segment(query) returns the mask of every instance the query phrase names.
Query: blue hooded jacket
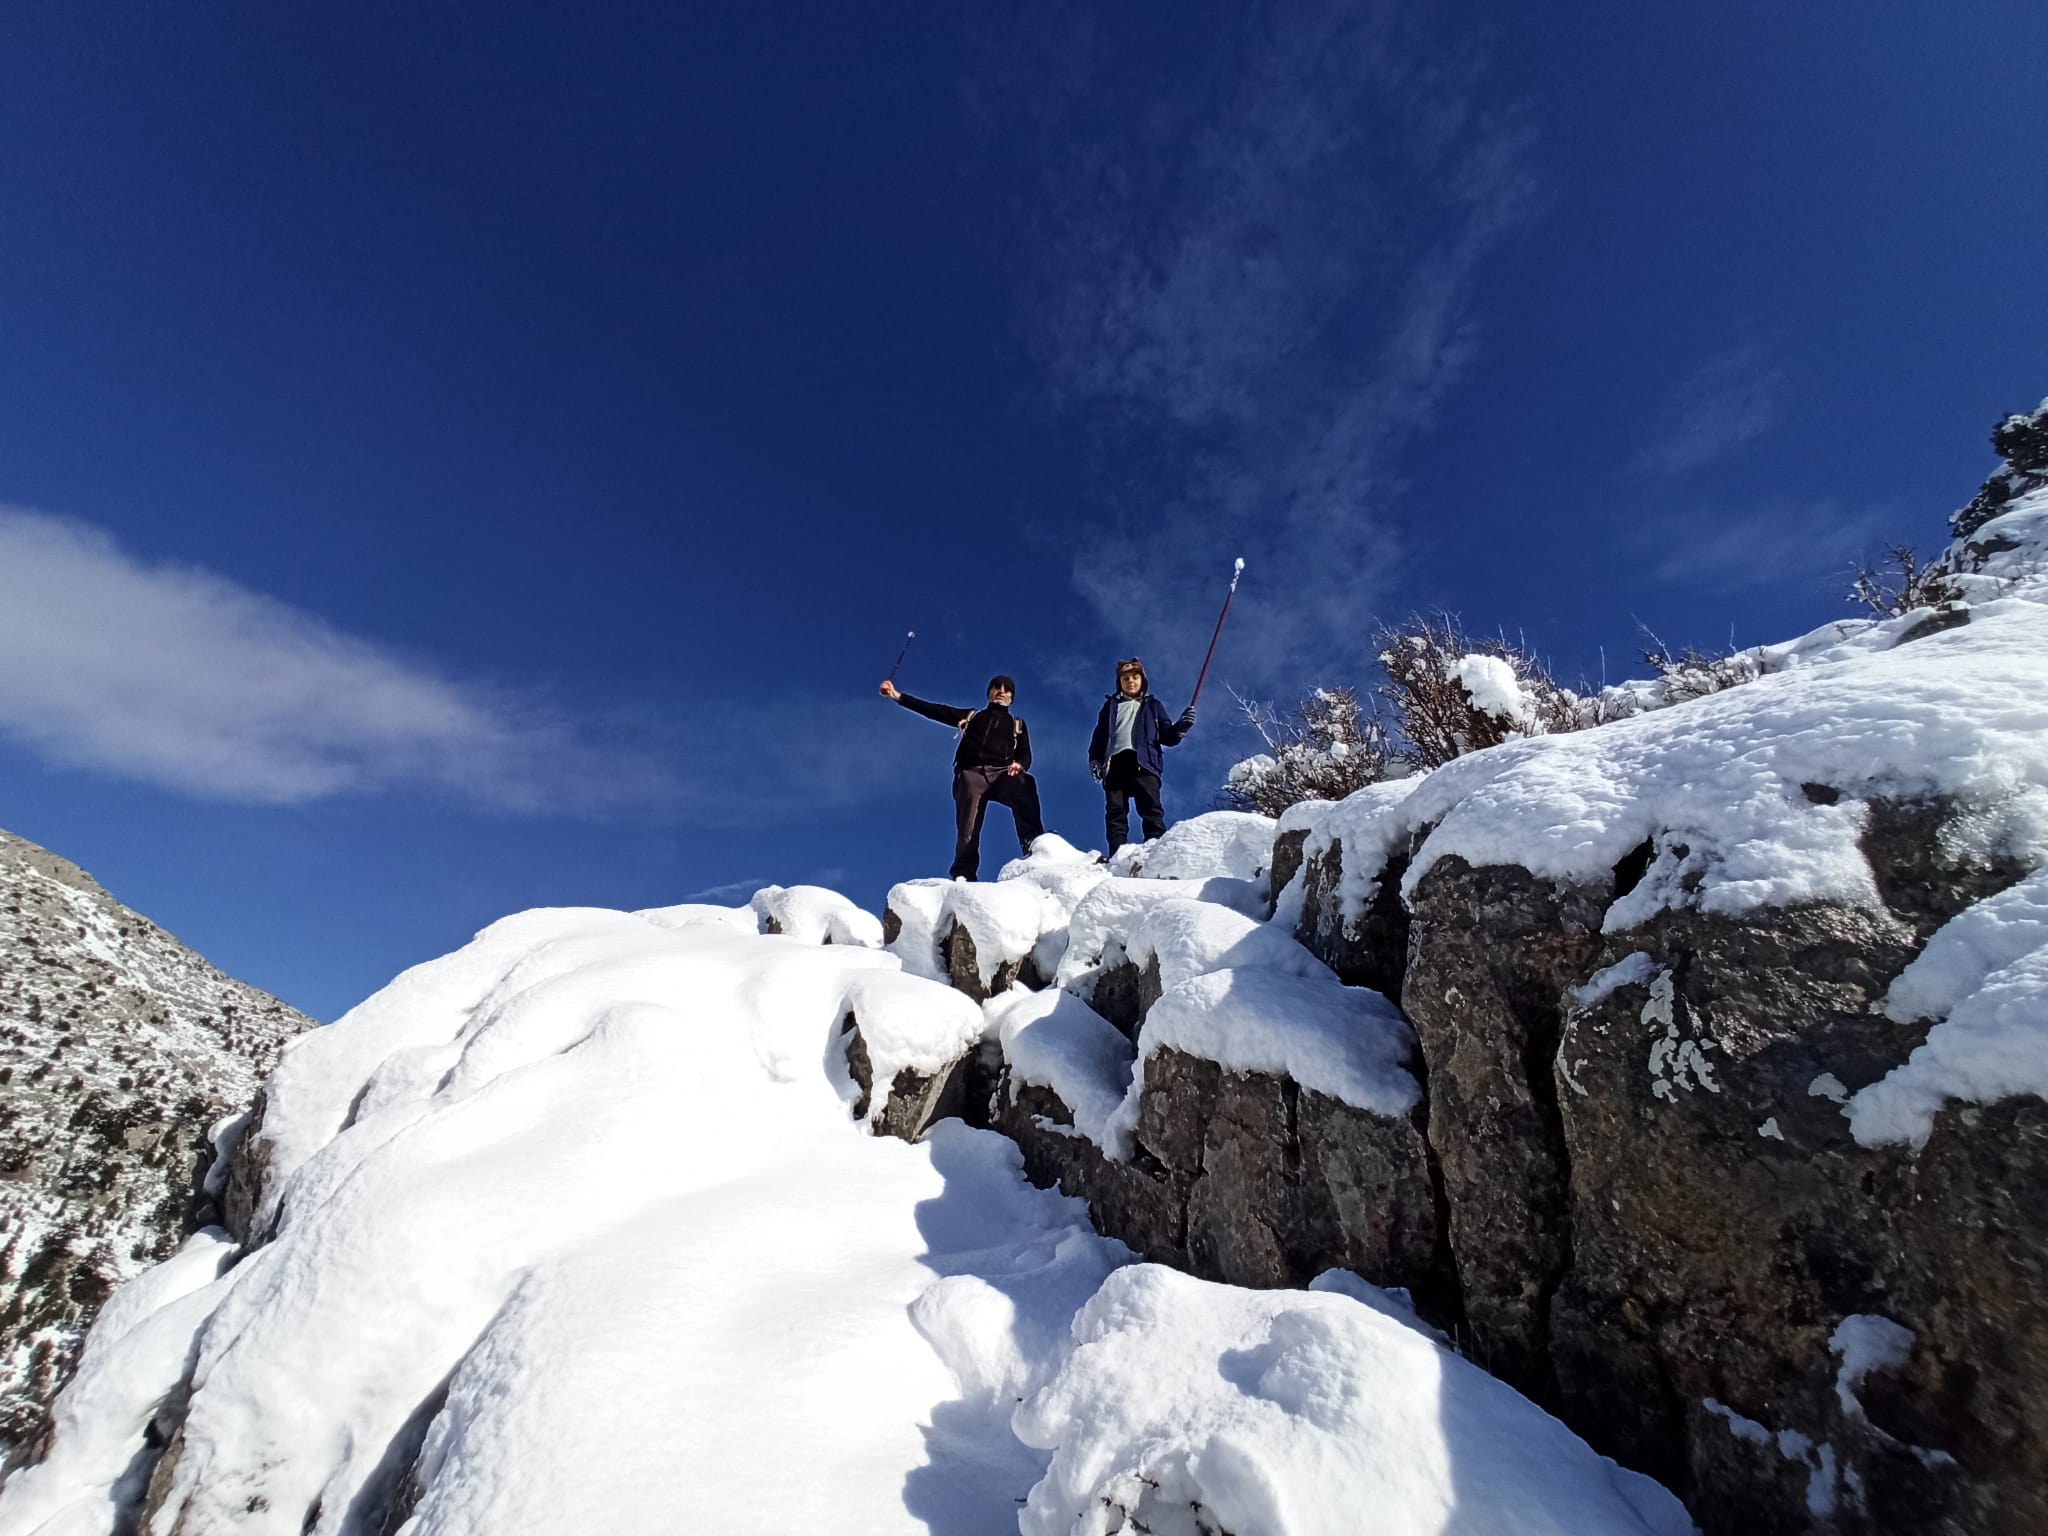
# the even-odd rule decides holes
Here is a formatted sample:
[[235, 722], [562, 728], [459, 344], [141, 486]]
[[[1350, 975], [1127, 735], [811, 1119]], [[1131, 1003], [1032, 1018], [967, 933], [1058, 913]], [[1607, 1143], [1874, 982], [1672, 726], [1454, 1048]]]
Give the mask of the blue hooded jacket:
[[[1178, 745], [1186, 733], [1186, 729], [1169, 716], [1161, 703], [1147, 691], [1140, 696], [1140, 707], [1133, 727], [1132, 743], [1138, 767], [1156, 776], [1164, 774], [1162, 748]], [[1107, 764], [1119, 693], [1111, 693], [1105, 699], [1089, 745], [1090, 764]]]

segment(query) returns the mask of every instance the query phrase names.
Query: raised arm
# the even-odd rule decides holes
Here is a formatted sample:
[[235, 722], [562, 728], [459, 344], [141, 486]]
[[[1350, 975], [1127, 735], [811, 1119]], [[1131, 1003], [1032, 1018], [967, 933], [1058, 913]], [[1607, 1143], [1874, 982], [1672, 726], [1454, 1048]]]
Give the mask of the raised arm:
[[881, 687], [882, 694], [900, 705], [924, 717], [953, 729], [961, 729], [974, 712], [970, 709], [921, 700], [900, 691], [890, 682], [884, 682]]

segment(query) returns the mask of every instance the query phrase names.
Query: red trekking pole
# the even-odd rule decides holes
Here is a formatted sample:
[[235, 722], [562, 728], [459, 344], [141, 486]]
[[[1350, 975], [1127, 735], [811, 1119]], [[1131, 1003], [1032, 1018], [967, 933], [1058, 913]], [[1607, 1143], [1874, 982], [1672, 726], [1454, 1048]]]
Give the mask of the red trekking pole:
[[915, 630], [907, 632], [905, 641], [888, 675], [888, 680], [892, 683], [915, 637]]
[[1225, 619], [1244, 567], [1245, 561], [1240, 557], [1235, 560], [1233, 575], [1219, 619], [1199, 675], [1195, 689], [1188, 708], [1193, 709], [1205, 680]]

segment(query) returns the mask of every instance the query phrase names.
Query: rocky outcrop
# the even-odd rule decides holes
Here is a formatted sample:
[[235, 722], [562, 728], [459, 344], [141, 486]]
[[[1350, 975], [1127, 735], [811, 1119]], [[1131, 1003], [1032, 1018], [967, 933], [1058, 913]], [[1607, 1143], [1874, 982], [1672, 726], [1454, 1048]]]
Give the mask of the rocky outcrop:
[[[1981, 836], [1982, 811], [1925, 799], [1868, 803], [1861, 844], [1881, 906], [1817, 905], [1720, 916], [1680, 903], [1625, 931], [1602, 933], [1609, 908], [1659, 859], [1684, 864], [1683, 842], [1654, 838], [1596, 885], [1558, 884], [1516, 868], [1438, 859], [1413, 889], [1404, 930], [1388, 911], [1346, 926], [1336, 899], [1342, 845], [1310, 856], [1299, 937], [1356, 977], [1402, 962], [1399, 997], [1422, 1045], [1431, 1158], [1471, 1356], [1550, 1406], [1597, 1447], [1679, 1491], [1709, 1532], [2013, 1532], [2048, 1528], [2048, 1452], [2029, 1426], [2048, 1421], [2048, 1337], [2037, 1303], [2048, 1257], [2048, 1107], [2033, 1097], [1943, 1111], [1925, 1148], [1858, 1145], [1841, 1105], [1911, 1055], [1930, 1027], [1889, 1020], [1880, 1001], [1926, 940], [1959, 912], [2017, 881], [2026, 866]], [[1193, 1097], [1180, 1133], [1206, 1138], [1215, 1108]], [[1265, 1284], [1252, 1264], [1228, 1277]], [[1856, 1341], [1890, 1341], [1875, 1358]], [[1809, 785], [1819, 805], [1840, 796]]]
[[[1939, 806], [1873, 804], [1866, 844], [1888, 911], [1822, 906], [1734, 918], [1681, 910], [1607, 939], [1603, 963], [1639, 956], [1631, 979], [1573, 1012], [1556, 1058], [1571, 1184], [1571, 1261], [1552, 1311], [1551, 1350], [1564, 1417], [1602, 1449], [1691, 1493], [1711, 1529], [1812, 1530], [1817, 1505], [1834, 1531], [2035, 1530], [2048, 1521], [2048, 1458], [2030, 1425], [2048, 1415], [2048, 1340], [2032, 1290], [2048, 1272], [2048, 1121], [2037, 1099], [1944, 1111], [1926, 1148], [1858, 1145], [1839, 1106], [1909, 1056], [1928, 1026], [1892, 1022], [1877, 1005], [1927, 935], [1967, 904], [2017, 879], [2017, 867], [1995, 856], [1947, 859]], [[1901, 1331], [1911, 1348], [1848, 1388], [1837, 1330], [1869, 1317]]]
[[1552, 1067], [1562, 1026], [1564, 991], [1591, 971], [1609, 890], [1593, 891], [1541, 881], [1516, 868], [1476, 868], [1451, 857], [1433, 865], [1414, 891], [1409, 961], [1398, 996], [1417, 1033], [1428, 1070], [1428, 1134], [1444, 1189], [1448, 1229], [1478, 1359], [1540, 1402], [1549, 1397], [1548, 1310], [1551, 1296], [1570, 1263], [1569, 1164]]
[[2008, 416], [1995, 427], [1989, 441], [2005, 462], [2001, 469], [1988, 478], [1971, 502], [1951, 516], [1952, 531], [1959, 540], [1966, 540], [1993, 519], [2004, 513], [2019, 497], [2048, 486], [2048, 401], [2035, 411]]
[[872, 1059], [855, 1014], [849, 1013], [842, 1022], [849, 1072], [860, 1093], [851, 1111], [857, 1120], [868, 1120], [875, 1133], [915, 1142], [938, 1120], [956, 1116], [977, 1127], [989, 1124], [989, 1104], [1000, 1068], [1000, 1054], [991, 1046], [971, 1048], [935, 1073], [906, 1068], [899, 1069], [886, 1089], [880, 1112], [874, 1112], [875, 1076]]
[[313, 1022], [265, 994], [223, 975], [146, 919], [119, 904], [74, 864], [0, 831], [0, 1463], [34, 1455], [52, 1397], [71, 1375], [86, 1327], [111, 1288], [172, 1251], [195, 1225], [220, 1219], [208, 1129], [246, 1106], [286, 1041]]
[[939, 950], [952, 986], [975, 1001], [984, 1001], [1019, 984], [1036, 989], [1045, 985], [1048, 978], [1041, 975], [1030, 954], [999, 961], [989, 979], [983, 980], [979, 953], [972, 933], [966, 925], [948, 918], [941, 923], [938, 935]]
[[1020, 1143], [1032, 1179], [1088, 1201], [1098, 1228], [1151, 1258], [1226, 1283], [1258, 1287], [1302, 1286], [1331, 1267], [1352, 1270], [1383, 1286], [1409, 1289], [1426, 1317], [1449, 1322], [1457, 1311], [1419, 1117], [1378, 1116], [1273, 1074], [1237, 1072], [1168, 1048], [1146, 1058], [1133, 1155], [1116, 1161], [1074, 1129], [1068, 1108], [1043, 1086], [1008, 1083], [998, 1093], [995, 1125]]

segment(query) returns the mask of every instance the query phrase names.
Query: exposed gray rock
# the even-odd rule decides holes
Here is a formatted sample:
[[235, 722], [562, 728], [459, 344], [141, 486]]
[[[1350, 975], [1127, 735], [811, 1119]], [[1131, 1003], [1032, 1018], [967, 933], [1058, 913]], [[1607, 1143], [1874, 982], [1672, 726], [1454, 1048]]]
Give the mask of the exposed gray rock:
[[1208, 1278], [1249, 1286], [1300, 1286], [1332, 1267], [1350, 1269], [1381, 1285], [1410, 1288], [1426, 1315], [1446, 1322], [1456, 1312], [1419, 1118], [1376, 1116], [1268, 1073], [1240, 1074], [1173, 1049], [1148, 1057], [1134, 1155], [1127, 1163], [1107, 1159], [1093, 1142], [1071, 1129], [1071, 1114], [1048, 1089], [1010, 1084], [998, 1094], [997, 1125], [1022, 1145], [1028, 1176], [1088, 1201], [1098, 1228], [1151, 1258]]
[[1303, 869], [1304, 903], [1296, 931], [1297, 940], [1326, 963], [1348, 985], [1366, 986], [1390, 998], [1398, 998], [1407, 964], [1410, 916], [1399, 891], [1410, 861], [1406, 850], [1387, 863], [1379, 872], [1373, 896], [1359, 922], [1345, 922], [1338, 894], [1346, 852], [1340, 841], [1332, 840], [1317, 856], [1308, 859]]
[[[978, 1003], [1018, 985], [1035, 990], [1047, 984], [1030, 955], [1000, 962], [988, 982], [982, 980], [978, 954], [972, 934], [965, 926], [949, 918], [942, 923], [937, 936], [939, 949], [953, 987]], [[901, 922], [899, 917], [896, 928], [900, 934]]]
[[119, 904], [73, 864], [35, 845], [0, 831], [0, 1466], [35, 1455], [50, 1400], [72, 1373], [87, 1325], [112, 1287], [170, 1253], [194, 1226], [219, 1219], [215, 1195], [199, 1186], [212, 1156], [208, 1127], [246, 1106], [287, 1040], [314, 1022], [258, 990], [225, 976], [146, 919]]
[[[1000, 1052], [990, 1043], [969, 1050], [937, 1073], [927, 1074], [908, 1068], [900, 1069], [887, 1090], [886, 1100], [872, 1127], [875, 1133], [915, 1142], [938, 1120], [955, 1116], [980, 1127], [989, 1125], [989, 1104], [1000, 1067]], [[853, 1109], [854, 1118], [866, 1121], [873, 1105], [874, 1075], [872, 1060], [855, 1014], [850, 1011], [842, 1022], [841, 1033], [846, 1041], [848, 1068], [860, 1094]]]
[[1275, 899], [1291, 883], [1303, 864], [1309, 828], [1299, 828], [1279, 833], [1276, 837], [1269, 876], [1269, 899]]
[[[2048, 1269], [2048, 1114], [2036, 1099], [1946, 1110], [1926, 1149], [1858, 1146], [1838, 1102], [1883, 1075], [1923, 1040], [1927, 1026], [1892, 1024], [1874, 1005], [1917, 950], [1912, 926], [1888, 914], [1825, 906], [1731, 918], [1679, 911], [1609, 940], [1602, 960], [1647, 953], [1656, 971], [1571, 1016], [1557, 1061], [1572, 1183], [1571, 1264], [1551, 1312], [1551, 1344], [1565, 1418], [1601, 1448], [1683, 1490], [1709, 1531], [2011, 1531], [2048, 1529], [2048, 1451], [2033, 1427], [2048, 1421], [2048, 1338], [2038, 1300]], [[1859, 1414], [1841, 1402], [1829, 1337], [1852, 1314], [1886, 1317], [1917, 1336], [1904, 1366], [1866, 1379]], [[1998, 877], [1987, 869], [1940, 868], [1927, 856], [1898, 911], [1929, 925], [1976, 879], [1980, 894]], [[1803, 1437], [1810, 1451], [1794, 1457], [1736, 1434], [1708, 1399], [1748, 1420]], [[1873, 807], [1872, 829], [1927, 823], [1914, 808]], [[1809, 1495], [1833, 1510], [1816, 1522]]]
[[1071, 1112], [1050, 1088], [1006, 1079], [996, 1096], [994, 1128], [1009, 1136], [1022, 1149], [1025, 1173], [1039, 1187], [1058, 1187], [1066, 1195], [1087, 1200], [1096, 1229], [1120, 1240], [1147, 1259], [1182, 1269], [1189, 1268], [1185, 1242], [1186, 1182], [1148, 1157], [1125, 1163], [1106, 1157], [1098, 1146], [1073, 1127]]
[[1437, 1161], [1448, 1212], [1448, 1232], [1477, 1360], [1539, 1401], [1551, 1398], [1547, 1319], [1551, 1295], [1572, 1259], [1568, 1196], [1569, 1171], [1552, 1070], [1562, 1019], [1562, 993], [1591, 970], [1600, 945], [1599, 926], [1612, 892], [1557, 885], [1514, 867], [1473, 867], [1449, 857], [1432, 866], [1414, 891], [1409, 965], [1399, 997], [1421, 1043], [1427, 1074], [1429, 1142]]

